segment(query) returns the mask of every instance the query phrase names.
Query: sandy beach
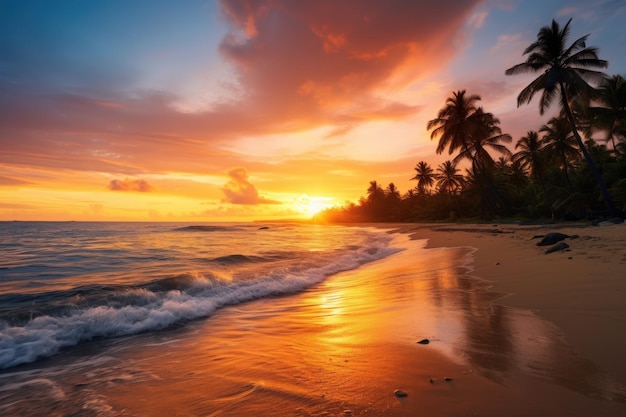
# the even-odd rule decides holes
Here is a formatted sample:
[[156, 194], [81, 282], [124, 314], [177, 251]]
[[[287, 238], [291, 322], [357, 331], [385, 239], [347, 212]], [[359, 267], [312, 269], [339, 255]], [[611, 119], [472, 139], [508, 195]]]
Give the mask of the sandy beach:
[[[626, 415], [626, 361], [623, 354], [626, 350], [626, 337], [623, 331], [626, 323], [626, 225], [605, 224], [597, 226], [570, 224], [530, 225], [526, 226], [501, 224], [477, 225], [446, 225], [401, 226], [398, 230], [410, 234], [415, 239], [428, 239], [427, 248], [448, 247], [475, 248], [469, 275], [483, 282], [493, 298], [489, 303], [493, 311], [484, 320], [492, 320], [495, 312], [504, 309], [518, 318], [501, 328], [503, 332], [514, 333], [513, 342], [518, 344], [502, 354], [508, 355], [515, 368], [530, 377], [552, 385], [524, 397], [534, 404], [556, 404], [560, 402], [551, 389], [560, 386], [591, 398], [599, 399], [598, 404], [582, 404], [566, 414], [557, 405], [552, 411], [559, 415]], [[548, 254], [544, 253], [552, 246], [536, 246], [551, 231], [571, 236], [564, 240], [570, 248]], [[524, 392], [515, 377], [506, 377], [500, 381], [512, 392]], [[548, 415], [548, 409], [536, 408], [533, 415]], [[483, 371], [484, 376], [492, 373], [491, 364], [487, 363]], [[496, 341], [490, 349], [496, 356], [499, 348]], [[514, 408], [520, 405], [514, 399], [510, 406]]]
[[[95, 340], [54, 357], [1, 373], [0, 403], [15, 416], [81, 415], [86, 416], [445, 416], [626, 416], [626, 338], [623, 332], [626, 321], [626, 264], [625, 225], [598, 226], [442, 225], [382, 225], [375, 226], [389, 231], [405, 250], [361, 267], [336, 274], [321, 283], [300, 293], [261, 299], [221, 309], [211, 317], [167, 330], [111, 339]], [[580, 237], [566, 240], [571, 250], [546, 255], [533, 237], [554, 231]], [[402, 391], [407, 397], [397, 397], [396, 390]]]
[[[573, 225], [515, 226], [494, 224], [468, 227], [450, 225], [429, 227], [428, 247], [451, 246], [479, 247], [474, 260], [472, 274], [492, 284], [491, 290], [504, 296], [494, 302], [503, 305], [528, 309], [551, 321], [562, 331], [566, 341], [584, 356], [594, 361], [604, 369], [626, 379], [626, 362], [623, 355], [626, 350], [626, 336], [622, 333], [626, 325], [626, 224], [597, 226]], [[542, 239], [535, 236], [547, 235], [550, 231], [578, 237], [564, 239], [569, 248], [564, 251], [544, 254], [550, 246], [536, 246]], [[422, 237], [421, 231], [413, 236]]]

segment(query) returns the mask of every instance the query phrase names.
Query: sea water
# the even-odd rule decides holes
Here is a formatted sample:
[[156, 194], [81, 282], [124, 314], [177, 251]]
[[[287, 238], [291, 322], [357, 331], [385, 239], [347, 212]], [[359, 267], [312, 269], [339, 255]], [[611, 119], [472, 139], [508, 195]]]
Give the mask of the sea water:
[[318, 283], [338, 272], [357, 268], [365, 263], [386, 257], [401, 250], [391, 244], [392, 238], [381, 230], [353, 227], [338, 227], [291, 223], [269, 224], [251, 223], [181, 224], [175, 223], [1, 222], [0, 227], [0, 370], [54, 356], [64, 349], [100, 338], [112, 338], [182, 326], [191, 321], [209, 317], [219, 309], [257, 299], [299, 292]]
[[[108, 417], [318, 416], [359, 415], [394, 417], [422, 414], [456, 416], [467, 412], [468, 398], [498, 398], [511, 394], [506, 385], [522, 390], [516, 407], [488, 401], [475, 410], [482, 415], [548, 415], [542, 407], [525, 410], [528, 400], [548, 390], [562, 396], [549, 406], [572, 415], [584, 415], [590, 398], [617, 399], [617, 408], [624, 403], [624, 384], [604, 374], [568, 346], [555, 327], [531, 312], [491, 304], [502, 295], [489, 292], [489, 283], [470, 275], [475, 248], [426, 248], [424, 240], [409, 240], [408, 235], [375, 228], [286, 223], [241, 223], [189, 224], [167, 223], [70, 223], [0, 222], [0, 416], [22, 417], [55, 416]], [[395, 398], [395, 388], [410, 392], [407, 399]], [[428, 346], [415, 342], [429, 338]]]

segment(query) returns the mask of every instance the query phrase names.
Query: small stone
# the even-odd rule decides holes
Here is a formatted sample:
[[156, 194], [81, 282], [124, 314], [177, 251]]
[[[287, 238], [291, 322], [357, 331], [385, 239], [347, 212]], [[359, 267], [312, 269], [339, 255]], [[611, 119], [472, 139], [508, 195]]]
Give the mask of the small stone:
[[423, 339], [421, 340], [416, 343], [421, 344], [425, 345], [430, 343], [429, 339]]
[[495, 264], [496, 266], [501, 264], [499, 263], [501, 262], [496, 262]]
[[434, 379], [432, 378], [430, 378], [429, 382], [432, 384], [434, 384]]
[[449, 377], [444, 377], [444, 380], [448, 382], [452, 381], [454, 379]]
[[399, 398], [407, 397], [408, 395], [407, 393], [401, 390], [397, 389], [394, 391], [394, 395]]

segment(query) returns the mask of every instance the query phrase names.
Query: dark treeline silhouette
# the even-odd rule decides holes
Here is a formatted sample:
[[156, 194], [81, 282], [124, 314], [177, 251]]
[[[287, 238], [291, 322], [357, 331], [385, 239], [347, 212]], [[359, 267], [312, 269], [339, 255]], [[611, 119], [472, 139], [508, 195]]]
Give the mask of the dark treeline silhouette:
[[[518, 96], [518, 106], [529, 103], [536, 93], [540, 94], [539, 111], [542, 115], [557, 97], [560, 104], [560, 113], [543, 125], [535, 127], [516, 141], [513, 152], [507, 145], [513, 143], [513, 137], [501, 131], [499, 119], [479, 106], [480, 96], [467, 94], [465, 90], [454, 92], [434, 119], [426, 123], [432, 139], [438, 139], [437, 154], [446, 152], [454, 158], [435, 167], [422, 160], [415, 165], [416, 186], [402, 195], [392, 182], [384, 189], [375, 181], [371, 181], [366, 195], [357, 202], [329, 209], [319, 214], [317, 219], [333, 222], [427, 221], [505, 217], [512, 218], [545, 218], [571, 220], [604, 217], [623, 217], [626, 209], [626, 84], [622, 75], [609, 76], [590, 68], [605, 68], [609, 63], [598, 58], [596, 48], [586, 46], [587, 35], [567, 46], [571, 18], [563, 28], [555, 21], [538, 31], [537, 40], [524, 50], [527, 60], [506, 70], [506, 74], [533, 73], [539, 74]], [[462, 173], [458, 166], [463, 160], [469, 165]]]

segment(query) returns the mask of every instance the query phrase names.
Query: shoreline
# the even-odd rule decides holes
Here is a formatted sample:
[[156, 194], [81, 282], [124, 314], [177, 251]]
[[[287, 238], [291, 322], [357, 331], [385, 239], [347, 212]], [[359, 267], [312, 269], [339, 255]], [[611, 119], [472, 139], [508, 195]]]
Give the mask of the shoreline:
[[[591, 360], [618, 378], [626, 380], [626, 360], [622, 359], [626, 348], [626, 337], [622, 334], [626, 325], [626, 243], [626, 224], [597, 226], [558, 224], [533, 225], [493, 224], [450, 224], [396, 225], [392, 231], [407, 234], [413, 239], [428, 239], [426, 248], [449, 247], [476, 247], [471, 275], [489, 283], [489, 290], [501, 295], [491, 304], [529, 310], [552, 322], [562, 333], [566, 341], [583, 356]], [[545, 250], [551, 246], [536, 246], [541, 239], [533, 237], [551, 232], [557, 232], [576, 237], [563, 240], [570, 246], [567, 250], [545, 254]], [[386, 229], [385, 225], [380, 224], [375, 227]]]

